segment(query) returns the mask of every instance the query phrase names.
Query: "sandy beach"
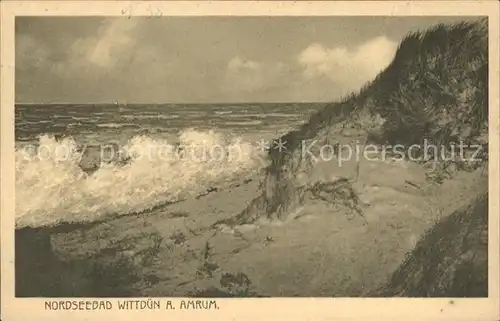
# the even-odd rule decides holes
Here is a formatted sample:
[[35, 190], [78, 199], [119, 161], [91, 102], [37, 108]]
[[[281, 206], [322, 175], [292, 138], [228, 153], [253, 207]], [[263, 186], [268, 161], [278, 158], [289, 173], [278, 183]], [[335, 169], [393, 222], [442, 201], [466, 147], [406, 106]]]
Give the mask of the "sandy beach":
[[[241, 144], [226, 137], [234, 128], [221, 132], [186, 129], [189, 124], [247, 126], [255, 137], [284, 129], [256, 156], [251, 152], [236, 161], [208, 159], [197, 163], [188, 158], [165, 161], [161, 159], [135, 159], [123, 164], [97, 167], [91, 164], [102, 161], [92, 155], [88, 174], [83, 174], [79, 162], [40, 159], [30, 162], [16, 154], [16, 295], [24, 297], [298, 297], [438, 296], [488, 297], [488, 206], [488, 148], [487, 21], [483, 20], [437, 25], [427, 30], [408, 34], [403, 38], [391, 63], [361, 89], [328, 105], [309, 104], [308, 112], [300, 113], [301, 104], [251, 104], [231, 105], [133, 106], [119, 114], [108, 106], [59, 106], [58, 119], [66, 119], [65, 129], [76, 137], [97, 135], [102, 141], [117, 135], [134, 148], [165, 141], [171, 129], [164, 119], [151, 120], [150, 116], [162, 115], [178, 122], [181, 143], [209, 143], [210, 147]], [[20, 108], [20, 137], [27, 141], [54, 126], [33, 125], [21, 116], [56, 123], [45, 106]], [[77, 146], [73, 138], [41, 136], [40, 141], [51, 146]], [[370, 156], [343, 155], [345, 146], [366, 151], [370, 147]], [[456, 144], [463, 143], [481, 153], [457, 155]], [[237, 59], [229, 65], [254, 70], [259, 65]], [[427, 158], [425, 143], [445, 151]], [[395, 146], [401, 146], [405, 157], [395, 156]], [[246, 141], [245, 150], [253, 152], [255, 145]], [[315, 157], [328, 150], [332, 157]], [[307, 49], [303, 56], [316, 58]], [[75, 120], [76, 112], [85, 122]], [[304, 145], [314, 147], [304, 152]]]
[[[54, 256], [52, 262], [45, 257], [40, 269], [24, 275], [28, 293], [31, 278], [41, 282], [59, 281], [52, 291], [62, 296], [123, 295], [146, 296], [218, 296], [222, 293], [238, 296], [252, 295], [267, 296], [361, 296], [383, 285], [425, 232], [441, 219], [472, 202], [479, 193], [487, 191], [487, 174], [484, 168], [471, 173], [463, 172], [440, 186], [425, 181], [425, 171], [418, 165], [403, 162], [389, 163], [361, 163], [359, 178], [353, 185], [363, 205], [363, 217], [343, 204], [335, 204], [313, 199], [307, 201], [284, 221], [274, 222], [259, 221], [234, 227], [216, 223], [234, 216], [245, 208], [258, 194], [261, 177], [257, 176], [228, 188], [136, 216], [125, 216], [101, 223], [62, 232], [54, 230], [50, 236]], [[237, 276], [240, 272], [249, 279], [236, 279], [231, 286], [221, 284], [224, 275]], [[50, 295], [51, 288], [47, 287], [42, 295]]]

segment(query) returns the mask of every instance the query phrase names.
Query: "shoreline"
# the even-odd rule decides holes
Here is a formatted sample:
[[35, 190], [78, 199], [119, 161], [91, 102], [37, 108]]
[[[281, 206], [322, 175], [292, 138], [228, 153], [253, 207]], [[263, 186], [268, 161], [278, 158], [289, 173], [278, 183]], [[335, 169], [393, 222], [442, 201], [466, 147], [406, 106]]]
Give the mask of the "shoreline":
[[[487, 19], [482, 18], [474, 22], [444, 24], [406, 35], [401, 42], [391, 63], [365, 86], [313, 114], [308, 121], [278, 138], [279, 142], [286, 141], [286, 153], [280, 148], [269, 148], [266, 160], [265, 175], [256, 180], [226, 188], [217, 188], [212, 181], [256, 165], [246, 160], [234, 166], [192, 163], [166, 168], [169, 172], [160, 174], [148, 163], [136, 178], [146, 177], [136, 186], [136, 197], [162, 197], [166, 187], [174, 188], [175, 197], [193, 186], [206, 191], [204, 197], [194, 197], [138, 215], [124, 215], [89, 227], [47, 234], [48, 230], [25, 230], [17, 233], [20, 247], [29, 252], [29, 243], [38, 240], [40, 253], [51, 252], [41, 258], [24, 253], [16, 263], [25, 278], [18, 286], [19, 293], [49, 296], [197, 296], [216, 293], [239, 297], [260, 296], [285, 297], [360, 297], [383, 288], [386, 296], [487, 296], [487, 219], [488, 167], [487, 152], [474, 164], [452, 157], [431, 169], [417, 162], [350, 160], [341, 166], [325, 162], [316, 163], [301, 151], [302, 142], [318, 140], [332, 147], [348, 144], [356, 139], [367, 143], [413, 146], [428, 138], [438, 146], [461, 141], [472, 143], [488, 134], [488, 60]], [[81, 193], [67, 204], [63, 202], [70, 193], [55, 194], [53, 202], [67, 209], [82, 200], [92, 205], [73, 212], [83, 217], [137, 208], [137, 204], [130, 201], [129, 187], [121, 188], [125, 180], [120, 176], [88, 188], [80, 184]], [[185, 175], [169, 175], [171, 171], [183, 172], [184, 166], [194, 170]], [[113, 197], [121, 200], [120, 206], [106, 202]], [[38, 269], [29, 268], [29, 261], [38, 259], [46, 262], [34, 262]], [[105, 185], [112, 193], [99, 195]], [[33, 204], [38, 205], [46, 200], [35, 199]], [[180, 180], [171, 185], [169, 180]]]
[[[373, 290], [387, 281], [419, 238], [439, 220], [471, 202], [474, 194], [485, 188], [484, 174], [459, 172], [455, 178], [438, 187], [422, 183], [422, 173], [419, 165], [409, 165], [410, 169], [400, 166], [379, 163], [363, 165], [359, 181], [352, 186], [366, 205], [363, 213], [365, 220], [351, 213], [343, 204], [329, 205], [323, 201], [307, 199], [303, 206], [285, 220], [270, 221], [258, 220], [252, 223], [231, 225], [221, 224], [221, 221], [233, 219], [261, 194], [260, 188], [262, 176], [256, 176], [248, 182], [239, 182], [231, 188], [213, 191], [199, 198], [192, 198], [150, 211], [145, 215], [125, 215], [86, 225], [71, 225], [48, 228], [16, 229], [16, 267], [19, 284], [16, 293], [20, 296], [104, 296], [200, 296], [204, 297], [225, 296], [361, 296], [367, 288]], [[429, 192], [420, 191], [403, 183], [409, 175]], [[223, 277], [237, 283], [229, 287], [222, 287]], [[446, 209], [446, 213], [436, 213], [436, 203]], [[377, 271], [371, 269], [364, 271], [369, 266], [378, 266]], [[410, 238], [404, 237], [405, 231], [412, 234]], [[422, 202], [430, 204], [422, 209]], [[373, 237], [381, 239], [373, 243]]]

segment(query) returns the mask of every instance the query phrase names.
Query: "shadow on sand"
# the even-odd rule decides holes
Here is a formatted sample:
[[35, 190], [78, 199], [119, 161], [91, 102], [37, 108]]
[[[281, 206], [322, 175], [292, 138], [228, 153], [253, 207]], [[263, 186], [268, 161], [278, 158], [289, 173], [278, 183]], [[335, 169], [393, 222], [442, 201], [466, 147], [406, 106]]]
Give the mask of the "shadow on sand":
[[119, 256], [113, 260], [106, 260], [98, 253], [94, 253], [90, 257], [79, 259], [69, 259], [65, 260], [57, 256], [52, 249], [50, 232], [44, 229], [23, 228], [15, 231], [15, 277], [16, 285], [15, 291], [16, 297], [90, 297], [94, 296], [105, 297], [127, 297], [139, 294], [133, 289], [132, 284], [137, 281], [137, 274], [133, 265], [128, 259]]

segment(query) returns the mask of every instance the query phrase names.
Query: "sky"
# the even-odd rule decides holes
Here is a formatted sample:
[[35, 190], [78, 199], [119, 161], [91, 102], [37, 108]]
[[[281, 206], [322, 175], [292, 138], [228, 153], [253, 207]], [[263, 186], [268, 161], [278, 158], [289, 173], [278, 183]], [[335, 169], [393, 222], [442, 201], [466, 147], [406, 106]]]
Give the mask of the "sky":
[[358, 89], [373, 78], [390, 63], [402, 38], [409, 32], [426, 29], [438, 23], [451, 23], [475, 18], [447, 17], [189, 17], [164, 17], [16, 17], [16, 69], [16, 103], [103, 103], [115, 101], [126, 103], [199, 103], [260, 102], [321, 102], [334, 101], [347, 94]]

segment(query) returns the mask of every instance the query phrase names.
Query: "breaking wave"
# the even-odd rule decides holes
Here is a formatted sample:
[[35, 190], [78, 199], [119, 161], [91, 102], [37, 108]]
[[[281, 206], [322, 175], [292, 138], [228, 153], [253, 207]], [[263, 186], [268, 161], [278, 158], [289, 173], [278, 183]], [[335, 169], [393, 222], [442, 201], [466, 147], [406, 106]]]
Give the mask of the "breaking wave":
[[[154, 139], [147, 136], [136, 136], [128, 141], [126, 145], [121, 147], [129, 153], [129, 161], [122, 165], [116, 162], [104, 163], [93, 173], [89, 174], [82, 170], [81, 162], [86, 147], [79, 146], [71, 136], [59, 141], [50, 136], [40, 136], [36, 147], [28, 145], [16, 148], [16, 227], [53, 225], [64, 222], [89, 222], [111, 216], [145, 211], [159, 205], [199, 195], [210, 187], [228, 184], [233, 180], [239, 180], [252, 175], [264, 165], [262, 153], [249, 142], [243, 142], [239, 139], [211, 131], [198, 131], [189, 129], [180, 133], [177, 144], [164, 140]], [[185, 148], [171, 148], [170, 153], [177, 149], [178, 153], [165, 154], [165, 147], [180, 146], [192, 146], [190, 155]], [[103, 157], [102, 148], [99, 152]]]

